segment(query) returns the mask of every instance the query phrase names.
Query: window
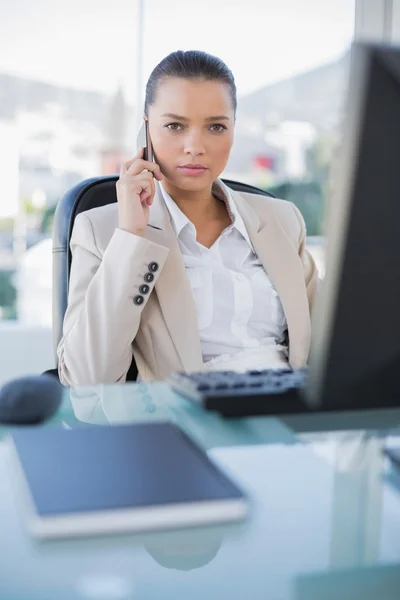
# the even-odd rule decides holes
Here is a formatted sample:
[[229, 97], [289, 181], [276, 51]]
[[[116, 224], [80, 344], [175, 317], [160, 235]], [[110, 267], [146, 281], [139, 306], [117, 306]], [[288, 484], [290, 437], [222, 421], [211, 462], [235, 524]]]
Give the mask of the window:
[[108, 172], [114, 157], [132, 150], [131, 122], [133, 118], [132, 99], [132, 84], [135, 78], [136, 29], [137, 7], [135, 1], [117, 0], [113, 3], [103, 0], [61, 0], [55, 3], [42, 0], [33, 3], [17, 0], [13, 3], [0, 3], [0, 176], [2, 183], [0, 199], [0, 320], [13, 319], [25, 324], [51, 326], [51, 225], [55, 204], [68, 188], [88, 177]]

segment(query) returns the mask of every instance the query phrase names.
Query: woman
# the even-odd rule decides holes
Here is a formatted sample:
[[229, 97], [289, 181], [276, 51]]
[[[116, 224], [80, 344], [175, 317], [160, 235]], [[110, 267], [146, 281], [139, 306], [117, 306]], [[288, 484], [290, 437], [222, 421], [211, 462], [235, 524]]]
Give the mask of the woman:
[[133, 357], [142, 380], [165, 379], [171, 372], [209, 369], [236, 369], [290, 367], [299, 368], [307, 363], [310, 340], [310, 314], [317, 283], [316, 267], [305, 246], [306, 234], [303, 218], [293, 204], [264, 196], [230, 191], [218, 178], [227, 164], [233, 142], [236, 107], [236, 88], [232, 73], [221, 60], [202, 52], [180, 50], [169, 55], [154, 69], [147, 84], [145, 107], [156, 162], [143, 161], [143, 149], [122, 167], [117, 187], [117, 203], [87, 211], [77, 216], [71, 239], [72, 262], [68, 307], [65, 315], [63, 337], [58, 348], [60, 379], [66, 385], [124, 382]]

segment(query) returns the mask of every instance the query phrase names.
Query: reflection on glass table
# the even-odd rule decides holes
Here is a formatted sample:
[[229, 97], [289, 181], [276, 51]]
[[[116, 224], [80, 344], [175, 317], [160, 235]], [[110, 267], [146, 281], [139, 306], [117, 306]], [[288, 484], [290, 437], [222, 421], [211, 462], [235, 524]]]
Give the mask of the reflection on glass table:
[[[90, 390], [70, 390], [71, 404], [77, 417], [89, 423], [119, 423], [146, 420], [171, 420], [182, 428], [207, 450], [232, 446], [246, 446], [282, 443], [289, 446], [300, 442], [332, 469], [332, 506], [331, 521], [330, 562], [337, 567], [373, 563], [379, 560], [383, 545], [388, 558], [396, 556], [385, 521], [379, 518], [383, 510], [393, 510], [397, 493], [388, 478], [395, 470], [382, 452], [391, 430], [394, 441], [399, 431], [400, 411], [372, 411], [363, 415], [349, 414], [317, 415], [313, 417], [289, 417], [284, 420], [276, 418], [251, 418], [236, 420], [225, 420], [212, 413], [208, 413], [176, 394], [165, 384], [142, 384], [134, 386], [99, 386]], [[357, 419], [367, 424], [368, 430], [357, 426]], [[387, 488], [382, 485], [382, 477], [390, 483]], [[342, 431], [324, 431], [340, 427]], [[387, 430], [387, 423], [391, 423], [391, 429]], [[317, 429], [320, 433], [308, 433]]]
[[[392, 466], [382, 452], [386, 444], [400, 444], [399, 429], [400, 414], [370, 415], [348, 416], [316, 417], [316, 422], [299, 419], [258, 418], [229, 421], [202, 410], [174, 393], [167, 385], [159, 383], [118, 386], [103, 386], [67, 391], [60, 412], [47, 426], [64, 428], [110, 426], [120, 423], [172, 421], [187, 432], [230, 476], [238, 481], [252, 499], [253, 509], [250, 521], [240, 525], [142, 535], [127, 535], [42, 543], [33, 542], [25, 533], [18, 502], [11, 485], [4, 485], [0, 500], [2, 543], [0, 547], [0, 580], [8, 600], [27, 598], [39, 600], [97, 598], [190, 598], [194, 600], [206, 598], [304, 600], [356, 599], [367, 577], [380, 585], [390, 599], [389, 590], [397, 583], [389, 567], [400, 564], [400, 485]], [[5, 483], [9, 477], [3, 430], [0, 440], [0, 476]], [[346, 589], [353, 590], [353, 596], [346, 596]]]
[[320, 597], [324, 600], [398, 600], [400, 592], [400, 570], [398, 566], [386, 566], [379, 569], [375, 568], [354, 569], [338, 571], [334, 573], [300, 576], [296, 582], [296, 600], [308, 600]]

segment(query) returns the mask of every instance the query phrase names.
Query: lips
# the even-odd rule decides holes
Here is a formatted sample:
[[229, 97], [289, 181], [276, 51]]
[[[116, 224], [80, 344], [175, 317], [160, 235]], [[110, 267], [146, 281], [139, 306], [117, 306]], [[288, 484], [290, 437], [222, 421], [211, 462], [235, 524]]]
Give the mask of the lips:
[[189, 164], [185, 165], [182, 165], [178, 167], [178, 171], [183, 174], [185, 175], [192, 176], [200, 176], [205, 173], [208, 169], [204, 166], [200, 164]]
[[205, 169], [207, 168], [203, 165], [199, 164], [194, 164], [190, 163], [185, 165], [180, 165], [179, 169], [180, 168], [191, 169]]

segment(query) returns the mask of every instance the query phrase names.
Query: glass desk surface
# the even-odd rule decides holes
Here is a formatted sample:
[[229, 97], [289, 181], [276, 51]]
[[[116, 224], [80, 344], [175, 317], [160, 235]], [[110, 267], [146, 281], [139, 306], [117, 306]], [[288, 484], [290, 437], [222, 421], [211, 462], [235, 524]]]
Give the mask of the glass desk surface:
[[11, 485], [7, 438], [10, 428], [0, 428], [0, 475], [2, 483], [0, 497], [1, 540], [0, 545], [0, 598], [5, 600], [148, 599], [196, 599], [347, 600], [399, 600], [400, 593], [400, 473], [383, 454], [384, 447], [400, 445], [400, 410], [293, 416], [282, 419], [265, 417], [225, 420], [212, 413], [208, 413], [176, 394], [164, 383], [141, 383], [66, 390], [63, 403], [57, 414], [45, 427], [73, 428], [146, 421], [170, 421], [182, 428], [249, 492], [252, 502], [251, 517], [243, 524], [145, 534], [93, 537], [87, 539], [40, 542], [33, 540], [26, 533], [15, 487]]

